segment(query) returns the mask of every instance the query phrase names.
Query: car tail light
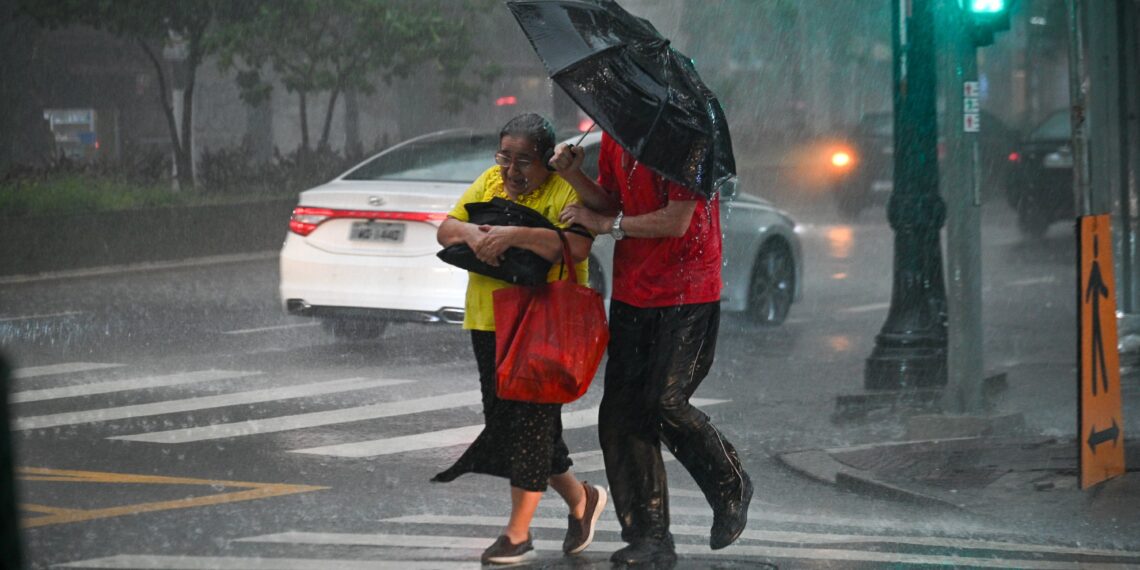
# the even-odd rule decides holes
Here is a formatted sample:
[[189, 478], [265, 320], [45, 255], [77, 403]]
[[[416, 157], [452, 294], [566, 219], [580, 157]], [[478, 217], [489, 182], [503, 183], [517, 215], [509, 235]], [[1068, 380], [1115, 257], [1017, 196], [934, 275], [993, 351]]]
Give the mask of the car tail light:
[[438, 227], [447, 215], [441, 212], [413, 212], [391, 211], [347, 210], [305, 207], [298, 207], [293, 210], [289, 225], [291, 231], [302, 236], [306, 236], [313, 232], [320, 224], [331, 219], [391, 220], [421, 222], [429, 223]]
[[851, 165], [852, 161], [852, 157], [850, 153], [840, 150], [842, 151], [837, 151], [832, 154], [830, 161], [833, 166], [839, 168], [845, 168]]
[[1011, 162], [1019, 162], [1021, 157], [1019, 153], [1017, 152], [1011, 152], [1008, 156], [1008, 160]]

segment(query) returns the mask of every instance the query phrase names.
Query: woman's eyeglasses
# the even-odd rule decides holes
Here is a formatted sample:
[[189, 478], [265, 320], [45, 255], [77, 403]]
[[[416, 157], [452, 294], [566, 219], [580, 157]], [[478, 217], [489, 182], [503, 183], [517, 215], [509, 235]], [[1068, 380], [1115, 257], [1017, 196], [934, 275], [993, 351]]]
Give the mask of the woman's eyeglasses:
[[520, 169], [525, 169], [532, 165], [535, 161], [535, 160], [514, 158], [501, 152], [495, 153], [495, 162], [499, 167], [509, 168], [512, 163], [513, 162], [516, 167]]

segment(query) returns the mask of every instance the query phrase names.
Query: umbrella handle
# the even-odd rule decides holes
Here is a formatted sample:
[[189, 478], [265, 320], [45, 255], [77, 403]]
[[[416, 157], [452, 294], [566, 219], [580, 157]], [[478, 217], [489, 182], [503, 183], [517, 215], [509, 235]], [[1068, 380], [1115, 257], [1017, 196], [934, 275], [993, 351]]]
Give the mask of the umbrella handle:
[[591, 125], [588, 130], [584, 133], [582, 135], [578, 140], [573, 146], [579, 146], [586, 136], [596, 127], [597, 124], [595, 120]]

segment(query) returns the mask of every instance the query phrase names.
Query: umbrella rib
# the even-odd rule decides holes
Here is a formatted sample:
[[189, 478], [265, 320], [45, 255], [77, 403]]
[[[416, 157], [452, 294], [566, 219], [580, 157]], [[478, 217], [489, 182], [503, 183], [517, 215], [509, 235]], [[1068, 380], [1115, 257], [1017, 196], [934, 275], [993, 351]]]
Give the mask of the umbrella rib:
[[[599, 51], [592, 52], [569, 63], [563, 66], [558, 70], [551, 70], [550, 74], [552, 78], [557, 75], [562, 74], [575, 68], [584, 62], [612, 50], [626, 47], [626, 43], [622, 43], [606, 47], [606, 48]], [[537, 51], [537, 46], [534, 47]]]

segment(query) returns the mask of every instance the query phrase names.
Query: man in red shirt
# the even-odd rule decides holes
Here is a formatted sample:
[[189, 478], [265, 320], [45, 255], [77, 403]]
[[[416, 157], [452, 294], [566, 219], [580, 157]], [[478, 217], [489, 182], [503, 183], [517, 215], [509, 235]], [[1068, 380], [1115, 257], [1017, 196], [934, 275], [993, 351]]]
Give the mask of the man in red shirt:
[[580, 171], [584, 153], [580, 147], [560, 145], [549, 163], [575, 188], [582, 203], [567, 206], [560, 217], [564, 222], [581, 224], [597, 234], [611, 234], [615, 240], [610, 319], [611, 339], [599, 420], [599, 435], [612, 497], [627, 545], [612, 556], [613, 563], [669, 562], [677, 558], [669, 525], [667, 482], [659, 445], [664, 442], [698, 483], [715, 514], [709, 542], [713, 549], [725, 548], [739, 537], [745, 526], [753, 487], [732, 445], [689, 400], [712, 366], [719, 323], [722, 261], [718, 198], [709, 199], [664, 178], [638, 162], [609, 136], [603, 134], [597, 182]]

